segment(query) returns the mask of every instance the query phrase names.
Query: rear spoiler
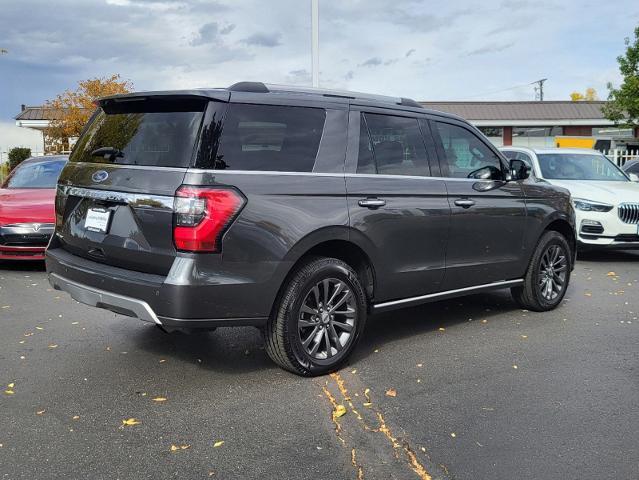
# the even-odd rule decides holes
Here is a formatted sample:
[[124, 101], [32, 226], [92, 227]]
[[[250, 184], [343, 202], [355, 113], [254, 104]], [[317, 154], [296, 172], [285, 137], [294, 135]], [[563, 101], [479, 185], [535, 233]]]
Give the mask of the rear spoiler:
[[184, 98], [191, 98], [196, 97], [224, 102], [228, 102], [230, 98], [230, 91], [222, 89], [194, 89], [190, 90], [156, 91], [145, 91], [114, 95], [102, 97], [96, 100], [96, 105], [102, 106], [108, 103], [112, 102], [116, 103], [138, 101], [153, 98], [175, 99]]

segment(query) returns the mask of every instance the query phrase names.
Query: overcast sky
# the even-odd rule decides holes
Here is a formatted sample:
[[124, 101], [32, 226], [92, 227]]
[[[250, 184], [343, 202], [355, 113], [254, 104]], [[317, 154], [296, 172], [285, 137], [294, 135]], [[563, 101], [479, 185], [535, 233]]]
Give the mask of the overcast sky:
[[[568, 99], [569, 92], [593, 87], [605, 98], [607, 81], [619, 82], [615, 57], [624, 50], [623, 41], [639, 23], [639, 0], [594, 1], [561, 0], [485, 0], [481, 2], [461, 0], [320, 0], [320, 86], [413, 97], [418, 100], [530, 100], [535, 96], [530, 82], [547, 76], [546, 99]], [[260, 80], [271, 83], [310, 84], [310, 0], [0, 0], [0, 46], [10, 53], [0, 56], [0, 122], [8, 121], [19, 112], [20, 104], [38, 105], [82, 79], [116, 73], [133, 82], [137, 90], [216, 86], [226, 86], [240, 80]]]

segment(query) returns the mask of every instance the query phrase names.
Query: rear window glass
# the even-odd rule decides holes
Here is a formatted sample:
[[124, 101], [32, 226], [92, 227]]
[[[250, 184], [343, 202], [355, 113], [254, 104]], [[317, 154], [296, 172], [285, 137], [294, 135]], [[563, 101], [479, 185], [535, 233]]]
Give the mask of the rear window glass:
[[244, 170], [311, 172], [313, 168], [324, 126], [326, 113], [324, 109], [300, 107], [289, 107], [264, 105], [234, 104], [229, 107], [225, 120], [214, 169]]
[[70, 157], [71, 162], [85, 162], [166, 167], [189, 167], [206, 103], [204, 99], [185, 98], [168, 100], [146, 99], [107, 103], [97, 112], [90, 124], [78, 141]]
[[66, 163], [66, 159], [53, 160], [48, 159], [40, 161], [27, 161], [17, 166], [7, 179], [2, 187], [10, 189], [22, 189], [41, 188], [50, 189], [55, 188], [62, 169]]

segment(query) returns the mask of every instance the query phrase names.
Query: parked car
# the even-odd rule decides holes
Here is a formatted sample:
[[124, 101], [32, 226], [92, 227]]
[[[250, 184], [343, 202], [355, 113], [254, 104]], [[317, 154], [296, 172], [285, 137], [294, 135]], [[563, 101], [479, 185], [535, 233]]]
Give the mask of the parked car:
[[533, 178], [566, 188], [571, 192], [576, 213], [576, 222], [578, 229], [578, 243], [581, 249], [603, 248], [624, 249], [639, 248], [639, 186], [610, 160], [598, 151], [585, 149], [573, 149], [502, 147], [501, 150], [507, 158], [521, 160], [531, 166]]
[[352, 353], [369, 314], [492, 289], [510, 288], [519, 305], [539, 312], [557, 307], [566, 292], [575, 254], [574, 213], [567, 190], [544, 183], [527, 182], [528, 171], [521, 161], [508, 162], [477, 130], [458, 117], [423, 109], [413, 100], [345, 92], [279, 87], [243, 82], [225, 89], [149, 92], [108, 97], [99, 101], [100, 107], [78, 141], [58, 184], [56, 232], [46, 255], [50, 283], [81, 302], [154, 323], [166, 330], [253, 325], [263, 330], [267, 355], [283, 368], [302, 375], [319, 375], [337, 368]]
[[43, 260], [45, 249], [54, 230], [55, 225], [54, 202], [58, 177], [67, 160], [67, 156], [43, 156], [26, 159], [15, 168], [0, 186], [0, 260]]

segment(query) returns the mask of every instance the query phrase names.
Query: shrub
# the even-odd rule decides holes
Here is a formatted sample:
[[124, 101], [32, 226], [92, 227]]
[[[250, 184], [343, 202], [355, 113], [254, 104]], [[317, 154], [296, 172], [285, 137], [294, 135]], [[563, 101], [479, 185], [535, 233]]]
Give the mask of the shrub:
[[11, 171], [23, 161], [31, 156], [31, 149], [24, 147], [15, 147], [8, 151], [9, 169]]

